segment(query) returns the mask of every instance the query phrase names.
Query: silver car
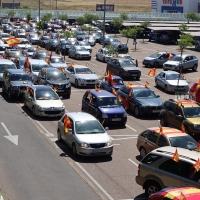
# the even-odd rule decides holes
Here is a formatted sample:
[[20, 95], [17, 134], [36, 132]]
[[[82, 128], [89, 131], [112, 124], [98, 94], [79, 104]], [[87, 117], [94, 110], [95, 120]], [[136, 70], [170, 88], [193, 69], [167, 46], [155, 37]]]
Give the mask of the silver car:
[[32, 86], [27, 86], [24, 95], [24, 106], [28, 107], [32, 112], [34, 116], [53, 117], [63, 116], [63, 115], [65, 112], [65, 106], [63, 102], [61, 100], [56, 92], [49, 86], [34, 85]]
[[76, 59], [86, 59], [90, 60], [91, 58], [91, 54], [85, 47], [79, 46], [74, 46], [70, 47], [70, 48], [68, 52], [68, 56], [71, 57], [72, 57]]
[[173, 71], [163, 71], [159, 73], [155, 76], [155, 83], [157, 87], [160, 87], [164, 89], [166, 93], [171, 92], [176, 92], [187, 93], [189, 89], [189, 86], [185, 79], [184, 79], [180, 73]]
[[182, 59], [181, 56], [181, 55], [174, 56], [171, 60], [168, 61], [163, 64], [163, 69], [166, 70], [173, 70], [177, 71], [191, 69], [194, 71], [197, 71], [198, 65], [198, 61], [197, 57], [191, 54], [186, 54], [182, 55]]
[[[91, 156], [111, 156], [113, 152], [113, 145], [112, 140], [98, 120], [90, 114], [81, 112], [73, 112], [69, 113], [65, 113], [62, 117], [58, 122], [58, 127], [57, 131], [58, 137], [58, 141], [63, 141], [69, 145], [72, 149], [74, 155]], [[65, 130], [64, 124], [64, 120], [66, 120], [66, 117], [69, 124]]]
[[65, 68], [66, 69], [68, 67], [66, 63], [62, 57], [58, 56], [52, 56], [49, 64], [50, 67], [61, 69], [59, 68]]
[[92, 49], [89, 43], [90, 42], [84, 41], [77, 41], [74, 45], [85, 47], [91, 54], [92, 50]]
[[96, 53], [96, 60], [99, 60], [107, 63], [110, 59], [111, 58], [113, 58], [111, 57], [115, 55], [108, 54], [108, 50], [105, 48], [102, 49], [99, 49]]
[[85, 66], [77, 65], [78, 66], [74, 65], [76, 66], [69, 66], [65, 72], [66, 77], [68, 77], [70, 82], [73, 84], [75, 84], [76, 87], [83, 86], [81, 87], [88, 86], [93, 86], [100, 83], [99, 77], [89, 68]]
[[160, 66], [163, 66], [163, 62], [164, 64], [169, 58], [170, 60], [170, 56], [175, 56], [175, 54], [174, 53], [166, 52], [158, 52], [156, 53], [155, 53], [149, 56], [150, 57], [145, 57], [143, 60], [143, 65], [146, 67], [154, 67], [156, 68]]

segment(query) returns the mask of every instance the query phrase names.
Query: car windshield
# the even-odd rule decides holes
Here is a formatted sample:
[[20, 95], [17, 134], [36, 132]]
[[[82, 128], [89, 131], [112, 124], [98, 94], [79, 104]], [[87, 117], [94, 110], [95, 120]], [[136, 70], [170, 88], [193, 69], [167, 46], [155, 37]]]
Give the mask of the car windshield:
[[49, 89], [50, 90], [36, 90], [36, 100], [58, 100], [59, 98], [59, 97], [53, 90]]
[[51, 63], [65, 63], [65, 61], [61, 58], [51, 58]]
[[195, 150], [197, 147], [197, 142], [190, 136], [180, 136], [176, 137], [169, 137], [169, 140], [171, 144], [171, 146], [175, 147], [179, 147], [189, 149]]
[[13, 81], [29, 81], [30, 79], [30, 77], [26, 74], [13, 74], [10, 76], [10, 80]]
[[80, 42], [79, 41], [80, 46], [90, 46], [88, 42], [84, 41]]
[[77, 74], [93, 74], [93, 72], [88, 68], [75, 68], [76, 75]]
[[34, 34], [35, 35], [30, 35], [32, 39], [33, 38], [38, 38], [38, 35]]
[[146, 90], [134, 90], [133, 93], [136, 99], [137, 98], [156, 98], [157, 97], [154, 92], [148, 89], [144, 89]]
[[58, 41], [56, 40], [51, 40], [50, 43], [58, 43]]
[[25, 33], [25, 30], [24, 29], [20, 29], [19, 32], [21, 33]]
[[92, 121], [77, 121], [75, 122], [75, 126], [76, 134], [92, 134], [105, 133], [105, 131], [99, 122], [100, 121], [94, 120], [90, 120]]
[[184, 107], [183, 110], [184, 114], [186, 118], [199, 118], [200, 116], [200, 107]]
[[123, 58], [131, 60], [134, 60], [131, 56], [127, 55], [123, 56], [122, 55], [118, 55], [118, 58]]
[[43, 64], [32, 64], [32, 71], [34, 72], [38, 72], [43, 68], [48, 68], [48, 65], [43, 65], [45, 64], [41, 65]]
[[43, 58], [47, 57], [47, 54], [45, 53], [38, 53], [38, 58]]
[[181, 56], [174, 56], [174, 57], [169, 60], [172, 61], [176, 61], [181, 62], [182, 60]]
[[121, 61], [120, 63], [122, 67], [135, 67], [136, 66], [134, 62], [130, 60], [123, 60], [125, 61]]
[[12, 57], [23, 57], [23, 54], [19, 51], [11, 51], [10, 53], [9, 51], [9, 56]]
[[25, 40], [24, 40], [19, 43], [21, 44], [29, 44], [29, 42]]
[[106, 108], [110, 108], [121, 107], [121, 106], [120, 102], [119, 102], [117, 97], [101, 97], [99, 98], [98, 99], [98, 106], [101, 107]]
[[61, 72], [50, 72], [52, 73], [47, 73], [47, 75], [46, 79], [49, 80], [53, 81], [66, 80], [66, 79], [65, 75]]
[[77, 49], [76, 47], [77, 51], [86, 51], [88, 50], [84, 47], [77, 47]]
[[149, 57], [153, 58], [157, 58], [161, 56], [163, 54], [157, 53], [150, 55]]
[[0, 73], [4, 73], [4, 72], [6, 68], [9, 69], [16, 69], [16, 66], [13, 64], [0, 64]]
[[184, 78], [179, 74], [167, 74], [166, 76], [166, 80], [179, 80], [177, 79], [181, 80], [184, 80]]
[[10, 35], [5, 33], [3, 34], [2, 32], [1, 36], [2, 38], [9, 37], [10, 37]]
[[121, 79], [115, 79], [114, 77], [113, 81], [115, 84], [116, 85], [124, 85], [123, 80]]

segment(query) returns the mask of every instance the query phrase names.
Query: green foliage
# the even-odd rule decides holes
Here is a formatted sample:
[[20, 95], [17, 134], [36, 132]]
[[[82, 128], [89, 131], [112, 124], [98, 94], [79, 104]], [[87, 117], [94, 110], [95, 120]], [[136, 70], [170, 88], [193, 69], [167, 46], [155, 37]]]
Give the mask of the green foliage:
[[189, 46], [193, 46], [194, 40], [193, 36], [192, 36], [189, 34], [182, 34], [180, 37], [180, 41], [179, 39], [178, 44], [179, 45], [181, 52], [181, 56], [182, 54], [184, 49], [185, 49]]
[[58, 18], [62, 20], [68, 20], [68, 15], [66, 14], [60, 14], [62, 15], [58, 15]]
[[47, 13], [44, 15], [43, 16], [41, 19], [41, 21], [45, 22], [49, 21], [52, 17], [52, 14], [51, 13]]
[[188, 24], [190, 20], [193, 21], [199, 21], [200, 19], [199, 15], [196, 13], [192, 11], [189, 12], [188, 11], [185, 15], [185, 18], [188, 19]]
[[121, 26], [123, 22], [123, 19], [122, 18], [116, 17], [117, 18], [113, 18], [111, 22], [111, 23], [115, 29], [116, 28], [117, 28]]
[[94, 27], [90, 26], [87, 26], [83, 25], [82, 28], [83, 31], [89, 31], [89, 32], [94, 30]]
[[121, 13], [120, 16], [121, 19], [124, 20], [128, 20], [128, 15], [125, 13]]
[[44, 30], [43, 22], [42, 21], [38, 21], [40, 22], [37, 22], [36, 26], [38, 30], [38, 32], [41, 32], [39, 31]]
[[26, 13], [27, 22], [29, 22], [31, 19], [31, 13], [29, 12]]
[[63, 34], [66, 38], [75, 37], [77, 36], [73, 33], [69, 31], [65, 31]]
[[112, 56], [113, 54], [113, 56], [118, 54], [117, 49], [114, 48], [114, 47], [110, 45], [106, 45], [105, 48], [107, 49], [106, 54], [107, 55]]
[[90, 20], [99, 20], [99, 16], [94, 14], [85, 13], [84, 15], [86, 22], [86, 23]]
[[142, 27], [143, 26], [145, 28], [150, 27], [148, 26], [152, 26], [151, 25], [150, 21], [144, 21], [140, 23]]
[[15, 11], [11, 10], [7, 12], [7, 17], [11, 18], [15, 16], [14, 15], [17, 13]]
[[78, 17], [77, 16], [76, 21], [79, 25], [84, 25], [82, 24], [86, 23], [86, 18], [84, 17]]
[[187, 31], [189, 28], [186, 23], [180, 23], [182, 24], [178, 25], [178, 28], [181, 33], [182, 35], [183, 33], [183, 32]]
[[162, 21], [162, 18], [156, 18], [155, 21]]

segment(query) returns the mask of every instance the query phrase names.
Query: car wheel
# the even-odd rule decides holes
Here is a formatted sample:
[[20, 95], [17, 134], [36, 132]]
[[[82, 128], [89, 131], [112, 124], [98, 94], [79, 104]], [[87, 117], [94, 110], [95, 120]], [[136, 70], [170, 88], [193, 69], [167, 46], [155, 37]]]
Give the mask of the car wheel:
[[34, 117], [36, 116], [35, 111], [35, 107], [32, 108], [32, 113]]
[[197, 70], [197, 65], [195, 64], [192, 69], [192, 71], [196, 72]]
[[60, 130], [57, 130], [57, 137], [59, 142], [60, 142], [64, 141], [62, 140]]
[[140, 154], [141, 158], [144, 158], [146, 155], [146, 151], [142, 146], [140, 149]]
[[75, 81], [75, 85], [78, 89], [79, 85], [78, 84], [78, 80], [76, 79]]
[[8, 90], [8, 97], [11, 101], [12, 97], [11, 90]]
[[165, 92], [168, 93], [168, 88], [166, 84], [165, 87]]
[[76, 156], [77, 156], [77, 154], [76, 145], [74, 143], [72, 146], [73, 155]]
[[157, 62], [155, 62], [154, 65], [155, 68], [158, 68], [159, 67], [159, 63]]
[[156, 79], [155, 84], [157, 88], [158, 86], [158, 81]]
[[122, 79], [123, 77], [123, 73], [121, 72], [119, 72], [119, 75]]
[[160, 119], [160, 125], [164, 127], [168, 125], [167, 124], [165, 118], [162, 116]]
[[148, 197], [149, 196], [159, 191], [160, 191], [161, 188], [158, 183], [157, 183], [153, 181], [149, 181], [145, 187], [145, 193]]
[[138, 107], [136, 105], [134, 109], [134, 114], [136, 117], [140, 116], [140, 112]]
[[75, 59], [78, 59], [77, 53], [75, 56]]
[[98, 56], [96, 54], [96, 59], [98, 62]]

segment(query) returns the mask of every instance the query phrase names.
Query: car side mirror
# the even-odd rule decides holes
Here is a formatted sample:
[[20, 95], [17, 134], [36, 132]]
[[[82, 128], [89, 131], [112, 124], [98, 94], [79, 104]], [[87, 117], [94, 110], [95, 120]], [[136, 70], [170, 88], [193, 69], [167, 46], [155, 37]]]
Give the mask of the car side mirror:
[[155, 96], [158, 98], [161, 96], [159, 95]]
[[109, 127], [105, 127], [105, 130], [108, 131], [109, 129]]
[[70, 133], [73, 133], [72, 129], [68, 129], [69, 134]]
[[69, 80], [69, 77], [66, 77], [67, 80]]

